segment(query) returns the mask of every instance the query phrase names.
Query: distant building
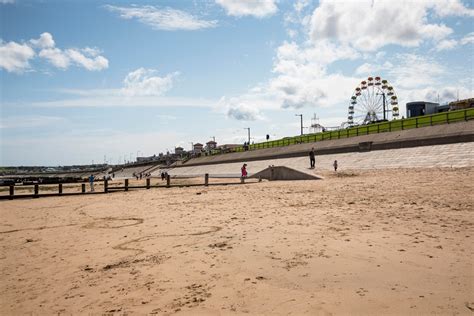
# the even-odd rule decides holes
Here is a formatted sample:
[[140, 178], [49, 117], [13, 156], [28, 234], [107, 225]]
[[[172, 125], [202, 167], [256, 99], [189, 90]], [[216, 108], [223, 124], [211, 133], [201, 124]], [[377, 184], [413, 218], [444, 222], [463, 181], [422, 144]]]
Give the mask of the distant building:
[[468, 98], [470, 99], [466, 99], [450, 102], [449, 105], [449, 110], [457, 110], [470, 108], [474, 107], [474, 98]]
[[217, 142], [213, 141], [210, 141], [206, 143], [206, 151], [210, 152], [212, 150], [216, 149], [217, 145]]
[[196, 153], [201, 153], [203, 150], [204, 145], [200, 143], [195, 143], [197, 144], [193, 144], [193, 153], [198, 154]]
[[432, 114], [434, 114], [438, 112], [438, 108], [439, 104], [437, 103], [428, 102], [424, 101], [418, 101], [414, 102], [410, 102], [406, 104], [406, 109], [407, 117], [414, 117]]
[[175, 153], [176, 155], [180, 155], [184, 154], [184, 148], [182, 147], [175, 147]]

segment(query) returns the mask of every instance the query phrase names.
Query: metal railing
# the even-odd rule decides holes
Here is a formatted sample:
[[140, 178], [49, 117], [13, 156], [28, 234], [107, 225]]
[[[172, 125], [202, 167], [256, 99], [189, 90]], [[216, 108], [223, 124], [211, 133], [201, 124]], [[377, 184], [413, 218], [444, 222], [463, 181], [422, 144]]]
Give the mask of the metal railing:
[[[247, 150], [255, 150], [269, 148], [281, 147], [298, 144], [354, 137], [364, 135], [374, 134], [404, 130], [437, 125], [454, 123], [455, 122], [466, 121], [474, 119], [474, 108], [446, 112], [423, 116], [390, 121], [365, 125], [331, 131], [285, 138], [277, 140], [258, 143], [249, 145]], [[241, 152], [245, 151], [244, 146], [240, 146], [232, 149], [230, 152]], [[211, 155], [221, 154], [221, 151], [214, 150]]]

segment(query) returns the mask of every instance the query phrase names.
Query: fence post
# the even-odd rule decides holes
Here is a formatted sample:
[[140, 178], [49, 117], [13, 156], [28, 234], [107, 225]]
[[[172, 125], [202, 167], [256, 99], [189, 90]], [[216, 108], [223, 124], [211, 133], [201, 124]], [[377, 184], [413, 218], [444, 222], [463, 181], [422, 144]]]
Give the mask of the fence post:
[[207, 172], [205, 175], [205, 186], [208, 186], [209, 182], [209, 175]]
[[81, 193], [85, 193], [86, 191], [86, 187], [85, 183], [82, 183], [81, 188]]
[[359, 136], [359, 127], [356, 127], [356, 136]]
[[108, 193], [108, 180], [106, 180], [108, 179], [104, 180], [104, 193]]
[[10, 199], [13, 199], [14, 193], [14, 185], [10, 185], [9, 187], [9, 191]]
[[347, 139], [349, 136], [349, 129], [346, 129]]
[[415, 121], [416, 128], [418, 128], [418, 116], [417, 118], [416, 116]]
[[404, 120], [401, 120], [401, 130], [404, 130]]
[[166, 183], [167, 181], [166, 186], [169, 187], [170, 187], [170, 175], [168, 174], [166, 178]]
[[40, 185], [36, 184], [34, 186], [34, 193], [35, 197], [38, 197], [39, 193], [39, 186]]
[[432, 126], [432, 116], [430, 114], [430, 126]]
[[63, 187], [61, 182], [59, 185], [58, 183], [58, 193], [60, 196], [63, 192]]
[[340, 128], [338, 131], [338, 139], [340, 139]]
[[129, 187], [128, 189], [129, 183], [129, 179], [125, 179], [125, 191], [128, 191]]
[[446, 112], [446, 121], [448, 125], [450, 121], [449, 120], [449, 112]]
[[149, 189], [150, 189], [150, 180], [152, 179], [148, 178], [146, 180], [146, 188]]
[[468, 121], [467, 110], [466, 108], [464, 111], [464, 120], [467, 121]]
[[392, 130], [391, 128], [392, 124], [390, 123], [393, 121], [389, 121], [389, 132], [393, 131]]
[[377, 133], [380, 133], [380, 124], [378, 124], [377, 127]]
[[245, 178], [243, 177], [240, 178], [241, 180], [242, 185], [244, 182], [245, 184]]

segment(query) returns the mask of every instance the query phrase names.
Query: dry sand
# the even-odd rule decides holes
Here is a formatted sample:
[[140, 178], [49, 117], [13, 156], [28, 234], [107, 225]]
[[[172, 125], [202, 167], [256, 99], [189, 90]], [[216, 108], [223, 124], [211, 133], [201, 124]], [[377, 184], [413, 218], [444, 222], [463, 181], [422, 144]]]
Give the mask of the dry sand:
[[472, 315], [474, 308], [473, 238], [474, 234], [473, 201], [473, 168], [467, 169], [432, 169], [348, 172], [337, 175], [326, 174], [325, 180], [252, 183], [248, 185], [140, 190], [102, 195], [46, 198], [0, 202], [0, 285], [0, 314], [103, 314], [233, 314], [390, 315], [451, 314]]

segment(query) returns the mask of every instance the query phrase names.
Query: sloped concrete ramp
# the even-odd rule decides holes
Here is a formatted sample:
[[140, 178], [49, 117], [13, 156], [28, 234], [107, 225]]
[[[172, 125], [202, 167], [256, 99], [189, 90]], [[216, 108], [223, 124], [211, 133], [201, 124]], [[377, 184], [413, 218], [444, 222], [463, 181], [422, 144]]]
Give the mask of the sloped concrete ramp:
[[309, 174], [309, 173], [299, 171], [288, 167], [282, 166], [269, 166], [269, 167], [261, 171], [254, 174], [248, 178], [266, 179], [271, 181], [276, 180], [309, 180], [322, 179], [322, 177]]

